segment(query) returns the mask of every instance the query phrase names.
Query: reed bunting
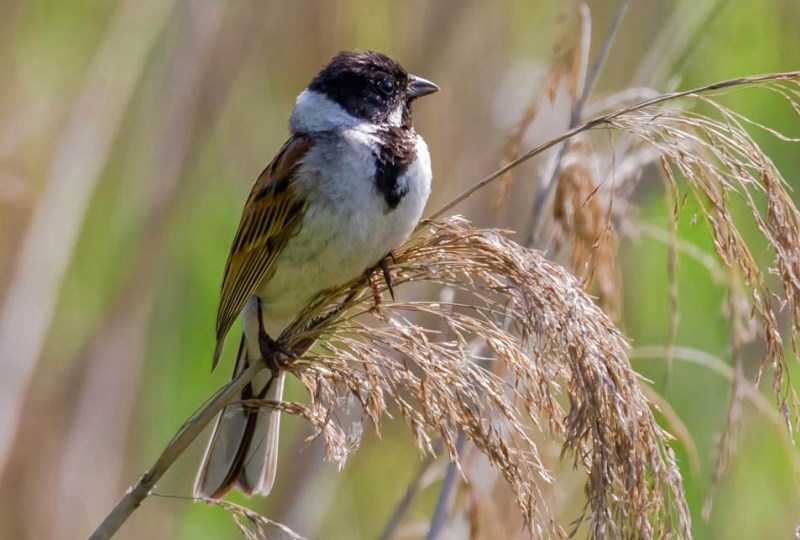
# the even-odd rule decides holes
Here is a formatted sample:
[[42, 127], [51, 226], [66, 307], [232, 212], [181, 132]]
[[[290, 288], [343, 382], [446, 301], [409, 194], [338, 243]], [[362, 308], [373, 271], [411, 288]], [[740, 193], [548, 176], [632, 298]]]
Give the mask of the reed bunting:
[[[278, 354], [290, 354], [274, 339], [319, 292], [342, 284], [375, 267], [408, 237], [417, 224], [430, 193], [431, 169], [428, 147], [412, 126], [412, 101], [439, 90], [434, 83], [407, 73], [399, 63], [375, 51], [341, 52], [324, 67], [298, 97], [289, 121], [291, 136], [256, 181], [247, 199], [225, 268], [217, 316], [214, 367], [219, 360], [226, 336], [238, 315], [242, 316], [243, 332], [233, 376], [262, 357], [271, 366], [242, 391], [241, 399], [256, 398], [281, 401], [285, 376], [276, 359]], [[218, 498], [234, 487], [249, 495], [270, 493], [276, 474], [280, 415], [277, 411], [246, 409], [234, 402], [220, 413], [195, 483], [195, 496]]]

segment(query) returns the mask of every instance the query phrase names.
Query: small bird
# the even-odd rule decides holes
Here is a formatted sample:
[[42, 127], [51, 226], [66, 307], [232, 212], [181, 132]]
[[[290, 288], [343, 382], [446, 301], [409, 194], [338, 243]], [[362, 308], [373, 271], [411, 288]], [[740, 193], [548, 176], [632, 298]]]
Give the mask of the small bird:
[[[248, 197], [226, 264], [217, 315], [214, 368], [219, 361], [225, 338], [237, 316], [242, 316], [243, 333], [234, 370], [234, 377], [253, 362], [264, 359], [270, 367], [242, 390], [241, 399], [258, 398], [281, 401], [286, 371], [280, 371], [279, 354], [294, 355], [275, 339], [318, 293], [342, 284], [382, 264], [388, 281], [385, 258], [409, 236], [420, 218], [430, 192], [432, 174], [428, 146], [413, 128], [411, 107], [414, 99], [439, 91], [438, 85], [408, 73], [398, 62], [376, 51], [339, 52], [317, 75], [297, 99], [289, 121], [291, 136], [257, 180]], [[193, 489], [197, 497], [220, 498], [234, 486], [247, 495], [267, 495], [273, 486], [277, 465], [280, 412], [245, 408], [234, 402], [220, 412]]]

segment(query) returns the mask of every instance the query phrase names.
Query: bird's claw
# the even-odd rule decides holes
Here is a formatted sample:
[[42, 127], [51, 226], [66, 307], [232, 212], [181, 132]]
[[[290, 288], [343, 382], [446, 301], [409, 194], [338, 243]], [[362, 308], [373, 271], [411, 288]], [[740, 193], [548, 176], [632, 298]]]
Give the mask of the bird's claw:
[[388, 261], [390, 256], [394, 262], [394, 256], [391, 252], [381, 260], [380, 264], [385, 282], [386, 282], [391, 297], [393, 301], [396, 301], [396, 298], [393, 285], [393, 279], [389, 268]]
[[259, 337], [259, 346], [261, 354], [273, 374], [277, 374], [282, 369], [283, 365], [279, 357], [280, 354], [291, 360], [296, 360], [299, 356], [282, 343], [273, 339], [265, 332], [260, 332]]

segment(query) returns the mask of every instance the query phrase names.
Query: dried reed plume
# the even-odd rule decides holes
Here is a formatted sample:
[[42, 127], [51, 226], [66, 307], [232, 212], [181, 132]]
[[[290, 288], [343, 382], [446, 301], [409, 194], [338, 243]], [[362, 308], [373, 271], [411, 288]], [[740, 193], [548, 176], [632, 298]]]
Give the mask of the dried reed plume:
[[[608, 318], [583, 291], [578, 280], [534, 251], [525, 249], [497, 231], [472, 229], [465, 220], [456, 217], [426, 224], [426, 229], [396, 254], [395, 283], [427, 282], [457, 290], [469, 300], [457, 303], [412, 301], [375, 304], [366, 278], [320, 297], [283, 337], [290, 346], [302, 348], [315, 339], [322, 345], [287, 367], [303, 382], [310, 396], [309, 404], [248, 403], [273, 406], [308, 419], [325, 440], [330, 458], [342, 462], [358, 444], [365, 419], [377, 428], [392, 403], [408, 422], [420, 452], [430, 452], [432, 438], [440, 437], [452, 460], [457, 460], [456, 440], [461, 429], [504, 477], [514, 492], [534, 538], [563, 535], [538, 490], [542, 482], [552, 482], [551, 473], [543, 466], [531, 429], [546, 433], [562, 441], [563, 452], [587, 472], [587, 508], [577, 521], [589, 520], [593, 536], [654, 537], [676, 532], [681, 536], [689, 536], [689, 520], [678, 471], [664, 431], [657, 425], [627, 359], [627, 343]], [[438, 320], [447, 332], [433, 332], [414, 323], [409, 317], [421, 314]], [[476, 362], [479, 358], [503, 363], [510, 377], [502, 379]], [[363, 422], [339, 421], [341, 414], [353, 405], [359, 406]], [[323, 317], [324, 324], [314, 324], [315, 317], [332, 312], [336, 315]]]
[[[800, 213], [792, 200], [786, 180], [748, 131], [760, 131], [786, 142], [800, 141], [742, 116], [719, 102], [726, 89], [745, 85], [770, 91], [785, 100], [788, 109], [800, 116], [800, 80], [797, 72], [740, 79], [685, 92], [660, 96], [585, 123], [578, 131], [593, 123], [622, 133], [622, 142], [612, 144], [606, 155], [592, 149], [584, 132], [566, 156], [554, 186], [546, 237], [571, 270], [584, 278], [587, 287], [596, 291], [599, 303], [609, 315], [616, 316], [621, 292], [616, 269], [616, 238], [624, 233], [620, 224], [634, 205], [629, 199], [645, 165], [661, 163], [671, 212], [668, 265], [670, 324], [667, 358], [670, 369], [678, 319], [676, 273], [676, 227], [687, 198], [691, 197], [708, 225], [715, 252], [725, 266], [724, 280], [728, 290], [723, 314], [731, 321], [731, 346], [735, 363], [730, 402], [712, 470], [714, 486], [724, 473], [736, 444], [745, 382], [743, 346], [760, 338], [765, 344], [755, 383], [759, 382], [765, 370], [772, 370], [772, 389], [789, 430], [800, 425], [797, 396], [789, 378], [780, 321], [785, 318], [794, 356], [798, 356], [797, 339], [800, 317]], [[737, 201], [743, 203], [773, 255], [767, 271], [761, 269], [741, 231], [741, 220], [733, 218]], [[711, 511], [709, 498], [703, 515]], [[767, 278], [768, 273], [777, 276], [777, 280]]]
[[[754, 339], [755, 334], [749, 331], [751, 314], [758, 314], [761, 324], [761, 335], [766, 343], [766, 351], [761, 361], [757, 381], [768, 366], [773, 372], [773, 389], [788, 425], [800, 426], [797, 396], [790, 384], [779, 326], [779, 311], [788, 315], [789, 331], [794, 357], [798, 356], [797, 336], [800, 329], [800, 213], [788, 193], [788, 185], [781, 173], [748, 132], [747, 127], [763, 131], [787, 142], [800, 141], [751, 120], [722, 105], [717, 98], [729, 89], [748, 87], [769, 90], [784, 99], [794, 113], [800, 116], [800, 71], [734, 79], [691, 90], [661, 95], [594, 118], [529, 151], [475, 184], [433, 215], [440, 215], [525, 161], [569, 139], [598, 127], [609, 128], [632, 135], [656, 150], [675, 197], [672, 211], [675, 222], [686, 199], [678, 197], [681, 180], [686, 180], [689, 194], [695, 199], [709, 227], [715, 251], [728, 268], [729, 300], [728, 315], [734, 318], [734, 348]], [[734, 220], [731, 203], [735, 199], [743, 201], [773, 254], [773, 262], [767, 273], [778, 276], [783, 295], [779, 295], [771, 288]], [[611, 207], [617, 195], [605, 176], [595, 175], [589, 197], [580, 197], [588, 189], [581, 183], [572, 183], [580, 188], [579, 193], [565, 194], [566, 188], [555, 183], [548, 210], [558, 222], [560, 214], [558, 200], [582, 201], [583, 206], [599, 193], [604, 195], [603, 206]], [[596, 224], [594, 250], [601, 249], [608, 220], [591, 219], [586, 224]], [[592, 236], [573, 224], [571, 242], [579, 246]], [[703, 104], [711, 112], [699, 113], [686, 109]], [[748, 294], [738, 293], [740, 279], [748, 288]], [[758, 204], [764, 204], [767, 210], [763, 213]]]
[[[746, 130], [746, 124], [788, 141], [798, 141], [752, 121], [722, 105], [710, 95], [692, 94], [686, 98], [708, 106], [712, 112], [703, 114], [666, 105], [639, 109], [613, 119], [608, 124], [633, 134], [659, 150], [663, 168], [675, 194], [673, 211], [676, 221], [682, 205], [678, 181], [684, 179], [710, 229], [715, 251], [729, 269], [729, 314], [733, 319], [735, 351], [755, 336], [747, 331], [753, 312], [757, 313], [761, 322], [761, 333], [766, 345], [757, 376], [758, 383], [765, 369], [770, 368], [773, 374], [773, 390], [789, 425], [798, 422], [798, 399], [789, 381], [779, 323], [778, 310], [788, 314], [789, 332], [794, 353], [798, 355], [797, 338], [800, 327], [800, 213], [789, 195], [786, 180]], [[768, 272], [776, 275], [783, 290], [781, 298], [774, 294], [733, 217], [733, 199], [744, 201], [774, 257]], [[776, 82], [767, 87], [785, 99], [800, 117], [800, 80], [796, 77]], [[738, 291], [742, 279], [749, 290], [744, 294]], [[760, 204], [765, 204], [766, 211], [761, 211]]]
[[[725, 425], [719, 440], [712, 475], [712, 491], [725, 471], [736, 445], [745, 381], [743, 346], [759, 338], [765, 342], [764, 352], [760, 360], [755, 382], [759, 383], [765, 370], [772, 370], [772, 389], [789, 430], [800, 425], [798, 397], [790, 381], [780, 323], [782, 313], [785, 317], [794, 357], [798, 356], [798, 331], [800, 327], [800, 214], [788, 191], [788, 185], [781, 173], [753, 139], [747, 128], [761, 130], [785, 141], [796, 142], [800, 139], [788, 137], [768, 127], [758, 124], [722, 105], [713, 95], [695, 94], [686, 97], [710, 111], [703, 114], [662, 104], [655, 111], [645, 108], [617, 118], [610, 124], [634, 135], [660, 152], [662, 168], [668, 180], [673, 198], [672, 221], [676, 226], [683, 203], [680, 197], [680, 180], [685, 179], [686, 196], [691, 194], [709, 227], [714, 249], [727, 268], [727, 300], [724, 313], [731, 321], [732, 330], [731, 341], [735, 368]], [[767, 272], [777, 277], [778, 290], [770, 284], [733, 218], [736, 200], [744, 203], [773, 256]], [[764, 87], [784, 98], [792, 110], [800, 117], [800, 80], [795, 76]], [[706, 516], [710, 515], [710, 495], [702, 512]], [[674, 255], [669, 259], [674, 269]]]

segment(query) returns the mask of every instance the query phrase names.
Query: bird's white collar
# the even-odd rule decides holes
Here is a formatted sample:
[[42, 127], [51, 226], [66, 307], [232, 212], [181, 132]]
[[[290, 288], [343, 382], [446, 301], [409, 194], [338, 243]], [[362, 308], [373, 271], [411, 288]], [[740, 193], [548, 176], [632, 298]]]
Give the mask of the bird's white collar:
[[[306, 88], [297, 98], [289, 123], [291, 131], [295, 133], [309, 133], [327, 131], [338, 129], [357, 129], [367, 132], [375, 132], [379, 127], [370, 122], [356, 117], [347, 112], [344, 108], [323, 94]], [[400, 126], [402, 119], [402, 103], [388, 118], [389, 125]]]

